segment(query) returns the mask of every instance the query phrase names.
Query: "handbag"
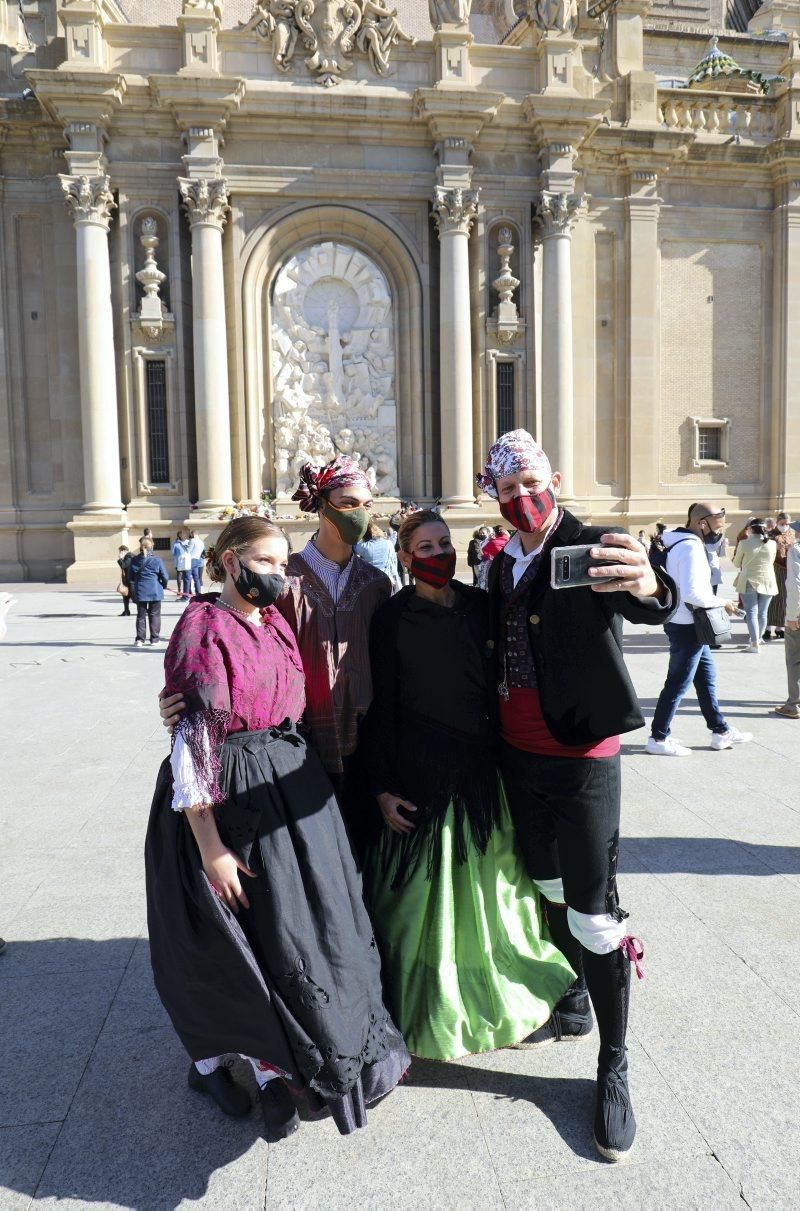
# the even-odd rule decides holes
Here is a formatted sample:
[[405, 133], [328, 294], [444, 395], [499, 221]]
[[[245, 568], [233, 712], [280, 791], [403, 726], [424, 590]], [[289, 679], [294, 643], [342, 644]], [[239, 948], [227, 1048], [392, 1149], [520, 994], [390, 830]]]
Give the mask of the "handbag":
[[691, 612], [697, 641], [705, 645], [718, 646], [725, 640], [729, 639], [731, 634], [731, 625], [730, 618], [723, 606], [703, 607], [694, 607], [686, 603], [687, 607]]
[[129, 590], [127, 586], [121, 581], [117, 584], [116, 592], [124, 598], [129, 596]]

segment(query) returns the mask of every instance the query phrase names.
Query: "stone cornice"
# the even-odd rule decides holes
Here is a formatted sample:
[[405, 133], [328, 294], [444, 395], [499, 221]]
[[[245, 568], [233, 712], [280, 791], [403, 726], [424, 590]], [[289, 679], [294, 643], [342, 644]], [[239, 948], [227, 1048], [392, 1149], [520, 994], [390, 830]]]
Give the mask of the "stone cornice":
[[502, 94], [479, 89], [461, 89], [449, 88], [426, 88], [415, 90], [413, 116], [416, 121], [427, 122], [433, 138], [437, 143], [449, 137], [462, 137], [472, 144], [476, 141], [485, 125], [492, 122], [504, 98]]
[[107, 130], [115, 114], [123, 102], [127, 87], [125, 77], [119, 74], [88, 70], [75, 71], [30, 69], [26, 74], [41, 105], [52, 118], [63, 125], [73, 122], [88, 122]]
[[217, 135], [223, 133], [231, 116], [239, 110], [246, 93], [246, 81], [239, 77], [208, 75], [150, 75], [149, 80], [150, 91], [157, 104], [171, 111], [180, 130], [185, 131], [194, 126], [212, 126]]
[[540, 149], [554, 143], [569, 144], [577, 150], [596, 130], [611, 107], [611, 100], [600, 97], [588, 98], [574, 95], [540, 94], [530, 94], [522, 103], [523, 118], [531, 129], [536, 143]]

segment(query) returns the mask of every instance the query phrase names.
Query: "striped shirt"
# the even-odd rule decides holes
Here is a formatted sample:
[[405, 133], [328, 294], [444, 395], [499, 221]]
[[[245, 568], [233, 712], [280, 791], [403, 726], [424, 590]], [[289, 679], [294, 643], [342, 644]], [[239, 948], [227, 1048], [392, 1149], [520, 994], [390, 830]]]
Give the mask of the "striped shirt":
[[312, 540], [298, 554], [323, 583], [333, 602], [337, 604], [349, 580], [351, 571], [356, 557], [352, 556], [344, 567], [322, 555]]

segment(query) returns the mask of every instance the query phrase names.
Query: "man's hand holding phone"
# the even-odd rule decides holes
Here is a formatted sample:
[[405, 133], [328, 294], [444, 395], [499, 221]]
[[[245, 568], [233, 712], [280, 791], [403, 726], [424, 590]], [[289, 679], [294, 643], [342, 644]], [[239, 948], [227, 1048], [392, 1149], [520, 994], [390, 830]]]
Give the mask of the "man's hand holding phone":
[[[626, 592], [637, 598], [654, 597], [662, 601], [667, 592], [654, 573], [645, 550], [637, 539], [625, 533], [608, 533], [601, 536], [600, 542], [580, 547], [554, 548], [551, 555], [553, 568], [552, 582], [553, 588], [563, 588], [588, 586], [596, 593]], [[570, 575], [569, 566], [563, 563], [567, 553], [586, 552], [582, 559], [576, 555], [570, 556], [575, 562], [577, 575]]]

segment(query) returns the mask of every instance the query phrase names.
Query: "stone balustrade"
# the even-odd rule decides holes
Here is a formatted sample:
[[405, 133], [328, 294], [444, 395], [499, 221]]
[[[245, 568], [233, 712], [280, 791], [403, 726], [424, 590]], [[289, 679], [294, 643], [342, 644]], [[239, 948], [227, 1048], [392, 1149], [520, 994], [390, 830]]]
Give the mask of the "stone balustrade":
[[765, 141], [775, 137], [776, 121], [774, 104], [770, 99], [750, 94], [700, 92], [683, 89], [659, 89], [659, 105], [662, 122], [668, 129], [690, 131], [700, 134], [717, 134], [729, 137], [738, 136], [749, 141]]

